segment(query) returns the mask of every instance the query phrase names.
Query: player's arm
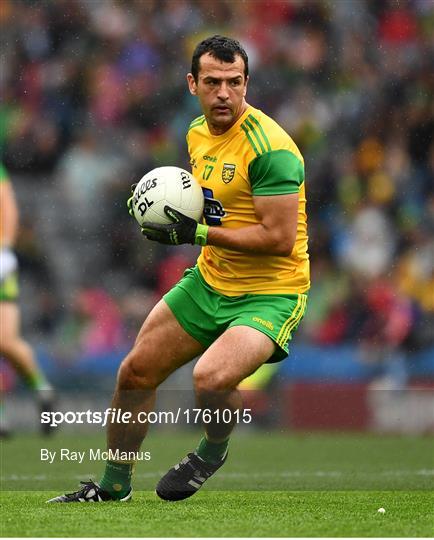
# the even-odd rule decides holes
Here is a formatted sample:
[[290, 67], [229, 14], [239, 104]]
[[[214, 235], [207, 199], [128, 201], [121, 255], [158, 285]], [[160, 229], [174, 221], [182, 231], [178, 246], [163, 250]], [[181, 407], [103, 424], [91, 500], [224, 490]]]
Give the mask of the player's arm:
[[298, 211], [298, 193], [284, 195], [262, 196], [254, 196], [254, 207], [259, 223], [254, 225], [233, 229], [217, 227], [209, 227], [207, 237], [207, 244], [232, 249], [237, 251], [271, 255], [287, 256], [291, 254], [296, 240]]
[[186, 243], [205, 245], [214, 245], [244, 252], [282, 256], [287, 256], [291, 254], [296, 238], [298, 210], [298, 193], [292, 194], [254, 197], [254, 202], [256, 214], [260, 223], [236, 229], [228, 229], [198, 224], [192, 219], [169, 207], [165, 206], [165, 212], [172, 221], [171, 225], [163, 225], [151, 223], [143, 223], [142, 232], [147, 238], [161, 243], [175, 245]]
[[296, 238], [298, 211], [298, 195], [300, 186], [304, 180], [304, 166], [300, 159], [287, 149], [263, 154], [253, 160], [249, 166], [249, 177], [252, 188], [254, 206], [258, 224], [235, 229], [220, 227], [210, 227], [200, 224], [167, 206], [164, 210], [173, 223], [166, 225], [159, 225], [151, 223], [144, 223], [141, 230], [148, 239], [167, 244], [180, 244], [185, 243], [220, 246], [242, 252], [283, 256], [291, 255]]
[[8, 181], [0, 181], [0, 247], [10, 247], [14, 245], [18, 227], [18, 212], [15, 197], [11, 183]]
[[17, 268], [17, 260], [15, 255], [11, 249], [15, 241], [18, 227], [18, 211], [12, 186], [6, 175], [4, 168], [0, 164], [0, 282]]
[[299, 195], [300, 187], [304, 180], [304, 165], [299, 157], [289, 150], [283, 149], [275, 151], [265, 152], [252, 160], [248, 168], [249, 178], [252, 190], [254, 206], [258, 224], [237, 229], [210, 227], [206, 243], [243, 252], [251, 252], [261, 254], [283, 256], [289, 256], [294, 248], [297, 231]]

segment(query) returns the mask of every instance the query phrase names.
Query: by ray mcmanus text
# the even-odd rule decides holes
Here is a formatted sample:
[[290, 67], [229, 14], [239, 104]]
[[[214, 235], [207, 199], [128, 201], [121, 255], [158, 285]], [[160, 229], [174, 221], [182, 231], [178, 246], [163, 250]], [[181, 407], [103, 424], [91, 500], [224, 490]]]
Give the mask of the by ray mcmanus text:
[[59, 450], [52, 450], [45, 448], [41, 448], [40, 453], [40, 461], [52, 464], [56, 461], [68, 461], [82, 463], [86, 460], [91, 461], [132, 461], [151, 461], [151, 452], [147, 451], [142, 451], [130, 452], [115, 450], [103, 450], [99, 448], [95, 449], [90, 448], [84, 451], [77, 451], [66, 448], [62, 448]]

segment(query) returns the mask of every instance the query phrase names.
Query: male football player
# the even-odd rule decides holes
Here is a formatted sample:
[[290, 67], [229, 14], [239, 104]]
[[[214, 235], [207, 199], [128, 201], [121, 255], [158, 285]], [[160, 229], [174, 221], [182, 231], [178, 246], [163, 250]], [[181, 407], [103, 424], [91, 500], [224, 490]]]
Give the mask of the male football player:
[[[167, 244], [191, 243], [203, 246], [196, 266], [186, 271], [184, 277], [153, 309], [140, 331], [133, 347], [120, 366], [112, 406], [132, 413], [134, 419], [142, 411], [150, 411], [154, 404], [155, 390], [174, 370], [201, 354], [192, 374], [198, 407], [215, 411], [229, 410], [233, 413], [242, 407], [237, 385], [265, 363], [283, 360], [288, 355], [288, 342], [304, 315], [309, 287], [309, 275], [303, 158], [289, 135], [272, 119], [246, 102], [248, 79], [248, 56], [236, 40], [215, 35], [200, 43], [193, 53], [191, 71], [187, 76], [189, 91], [199, 99], [203, 114], [190, 124], [187, 141], [194, 175], [202, 186], [205, 197], [204, 223], [199, 224], [169, 207], [164, 210], [173, 222], [168, 225], [145, 223], [142, 230], [147, 239]], [[155, 489], [160, 498], [171, 501], [184, 499], [194, 494], [212, 474], [220, 468], [227, 458], [229, 438], [237, 417], [233, 414], [231, 423], [213, 421], [204, 425], [204, 436], [196, 448], [163, 476]], [[131, 479], [133, 463], [108, 461], [101, 483], [86, 482], [80, 491], [51, 499], [56, 502], [127, 500], [131, 497]], [[121, 451], [138, 451], [148, 426], [137, 423], [111, 424], [108, 429], [108, 448]], [[135, 201], [129, 199], [130, 210]]]
[[[18, 211], [12, 184], [4, 167], [0, 162], [0, 356], [4, 357], [20, 374], [31, 389], [36, 392], [38, 404], [41, 411], [52, 410], [53, 390], [40, 368], [31, 347], [20, 335], [20, 310], [17, 302], [18, 298], [17, 259], [13, 249], [18, 230]], [[53, 429], [49, 426], [41, 424], [43, 434], [49, 434]], [[2, 435], [8, 435], [8, 430], [4, 424], [1, 428]]]

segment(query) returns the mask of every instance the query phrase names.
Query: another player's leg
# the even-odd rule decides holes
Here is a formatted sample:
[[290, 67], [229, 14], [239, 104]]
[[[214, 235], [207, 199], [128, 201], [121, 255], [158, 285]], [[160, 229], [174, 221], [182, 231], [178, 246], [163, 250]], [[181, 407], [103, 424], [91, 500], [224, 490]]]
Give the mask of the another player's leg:
[[204, 354], [196, 365], [193, 374], [198, 407], [212, 411], [230, 410], [231, 414], [231, 422], [220, 422], [216, 414], [211, 414], [212, 422], [204, 424], [205, 435], [195, 452], [190, 453], [178, 464], [173, 467], [159, 482], [156, 489], [157, 494], [163, 499], [172, 501], [184, 499], [194, 494], [212, 474], [220, 468], [227, 456], [229, 437], [236, 421], [236, 411], [241, 409], [242, 399], [237, 387], [240, 382], [252, 373], [272, 356], [275, 350], [275, 345], [271, 338], [257, 330], [247, 326], [235, 326], [225, 331]]
[[[37, 362], [33, 351], [30, 345], [21, 337], [20, 330], [20, 314], [18, 305], [14, 302], [0, 301], [0, 355], [5, 357], [8, 361], [22, 377], [26, 383], [36, 394], [40, 412], [53, 410], [54, 391]], [[43, 433], [48, 433], [46, 424], [40, 424], [44, 427]], [[51, 427], [47, 428], [51, 431]]]
[[[129, 423], [109, 423], [107, 439], [107, 448], [113, 451], [128, 452], [137, 452], [146, 434], [148, 425], [138, 420], [139, 413], [152, 411], [154, 405], [156, 388], [174, 371], [201, 353], [205, 348], [184, 331], [164, 301], [160, 301], [154, 308], [143, 325], [132, 349], [120, 366], [116, 387], [111, 407], [132, 413]], [[80, 491], [55, 498], [48, 502], [96, 502], [110, 500], [128, 501], [131, 496], [131, 479], [134, 463], [130, 461], [112, 461], [108, 460], [101, 483], [86, 482]]]
[[11, 434], [10, 426], [5, 412], [4, 395], [4, 391], [3, 378], [0, 373], [0, 439], [8, 438]]

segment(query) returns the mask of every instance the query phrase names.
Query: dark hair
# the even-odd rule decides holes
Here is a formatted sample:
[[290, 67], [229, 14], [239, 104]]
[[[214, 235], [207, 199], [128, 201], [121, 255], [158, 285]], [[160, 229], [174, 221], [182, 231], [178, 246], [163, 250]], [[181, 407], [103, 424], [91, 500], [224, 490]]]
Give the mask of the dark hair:
[[215, 35], [214, 36], [207, 38], [198, 44], [195, 49], [192, 58], [191, 72], [196, 82], [197, 81], [199, 70], [199, 61], [201, 56], [208, 53], [215, 58], [221, 61], [229, 63], [234, 63], [236, 55], [240, 55], [244, 62], [244, 75], [246, 79], [248, 75], [248, 57], [246, 52], [239, 42], [237, 40], [223, 36]]

